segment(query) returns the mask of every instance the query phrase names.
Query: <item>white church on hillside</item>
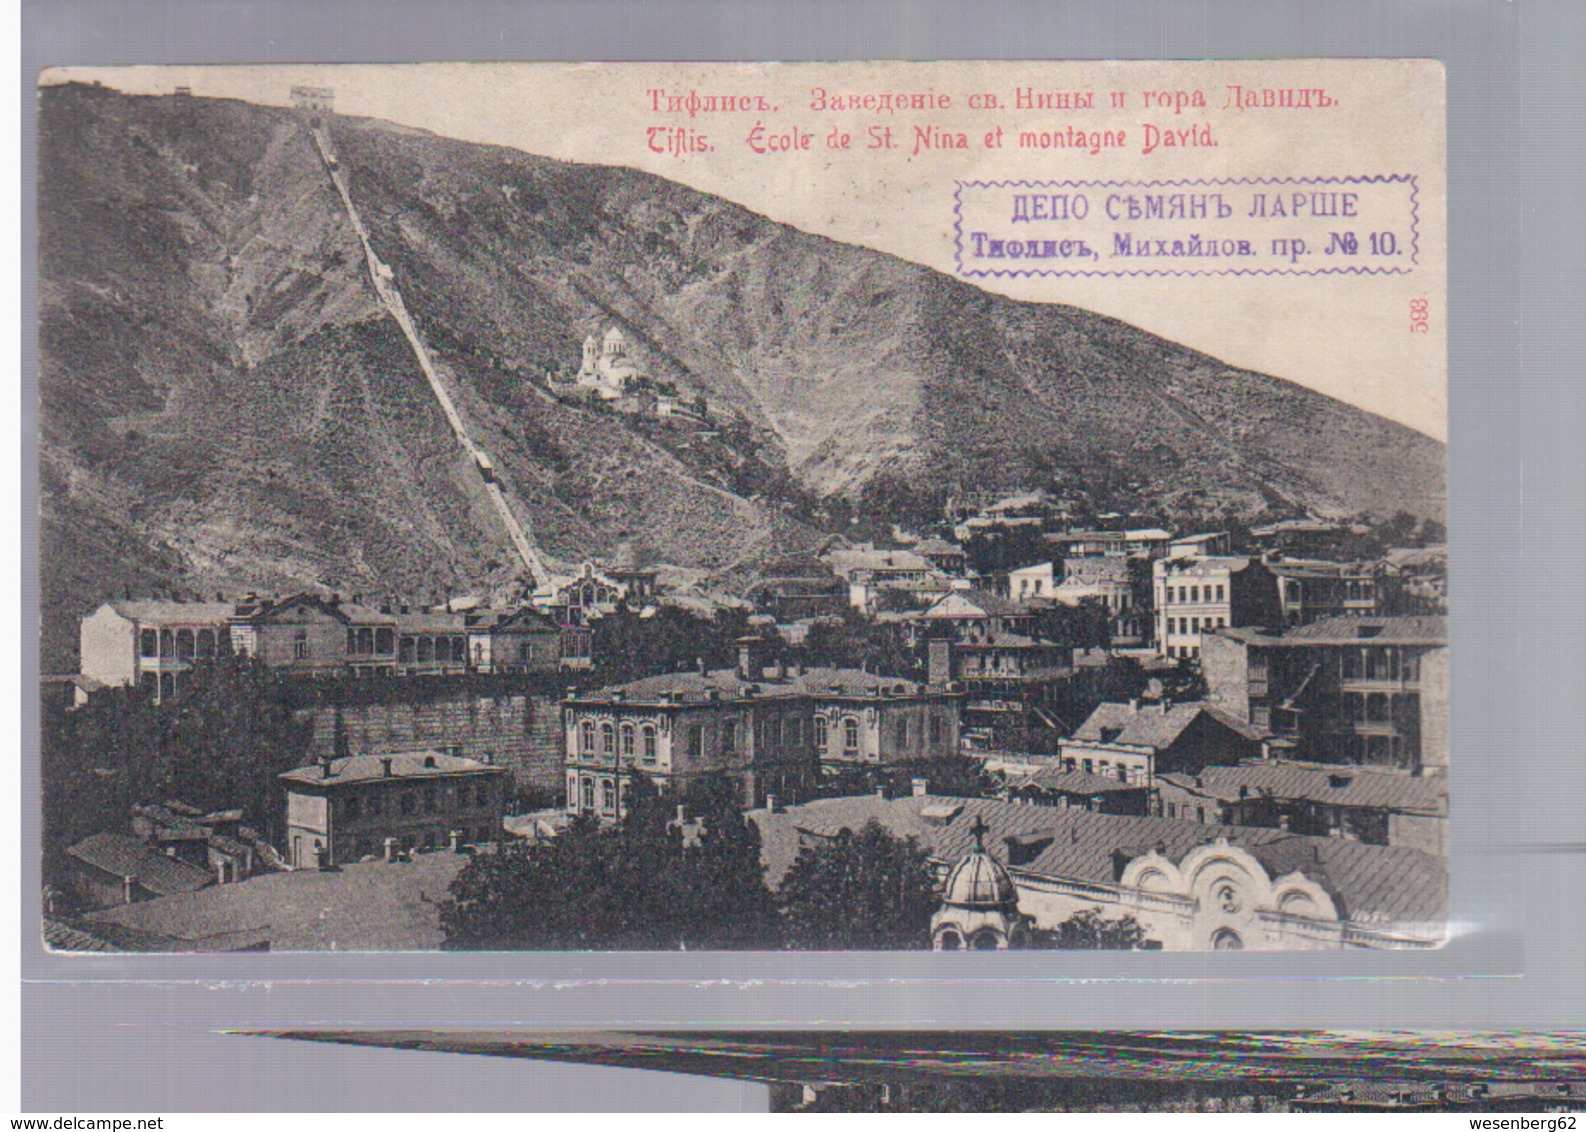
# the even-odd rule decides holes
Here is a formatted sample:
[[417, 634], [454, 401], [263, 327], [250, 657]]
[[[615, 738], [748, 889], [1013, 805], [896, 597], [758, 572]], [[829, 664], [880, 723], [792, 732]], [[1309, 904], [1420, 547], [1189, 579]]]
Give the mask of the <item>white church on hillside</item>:
[[629, 391], [629, 385], [644, 376], [628, 355], [628, 340], [620, 328], [613, 326], [605, 334], [599, 343], [592, 334], [583, 341], [581, 366], [575, 378], [577, 386], [591, 389], [603, 400], [618, 400]]

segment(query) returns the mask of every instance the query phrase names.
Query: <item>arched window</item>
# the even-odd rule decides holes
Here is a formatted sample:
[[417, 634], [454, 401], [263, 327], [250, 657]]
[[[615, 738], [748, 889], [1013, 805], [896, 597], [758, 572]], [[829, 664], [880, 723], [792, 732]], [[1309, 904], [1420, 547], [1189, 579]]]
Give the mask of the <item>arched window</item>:
[[616, 791], [614, 783], [609, 779], [602, 779], [602, 810], [613, 815], [616, 811]]
[[378, 628], [375, 635], [375, 651], [382, 654], [391, 654], [394, 650], [394, 631], [389, 628]]
[[194, 657], [195, 647], [194, 632], [189, 629], [181, 629], [176, 632], [176, 657], [181, 660], [190, 660]]
[[624, 761], [631, 762], [634, 757], [635, 734], [633, 724], [625, 722], [621, 726], [621, 756]]
[[657, 757], [657, 738], [655, 725], [646, 723], [642, 728], [642, 740], [641, 749], [643, 761], [647, 763], [654, 763]]
[[615, 751], [615, 730], [613, 724], [609, 722], [603, 722], [600, 727], [601, 739], [601, 753], [603, 757], [611, 757]]
[[993, 930], [987, 929], [977, 932], [971, 939], [970, 948], [974, 950], [998, 950], [1001, 942], [1000, 934]]
[[417, 639], [417, 662], [422, 663], [432, 662], [434, 658], [434, 642], [431, 637], [425, 636]]
[[963, 941], [959, 933], [951, 929], [945, 929], [939, 935], [939, 950], [946, 951], [957, 951], [963, 949]]
[[594, 725], [592, 721], [585, 720], [580, 723], [580, 748], [583, 753], [591, 755], [594, 751]]
[[814, 718], [814, 741], [818, 752], [824, 753], [828, 747], [828, 722], [826, 716], [817, 714]]
[[857, 753], [859, 748], [859, 722], [857, 718], [850, 716], [844, 718], [842, 724], [843, 728], [844, 750], [845, 754]]
[[160, 656], [166, 658], [172, 657], [174, 651], [174, 638], [172, 633], [168, 628], [160, 631]]
[[1242, 950], [1244, 946], [1241, 938], [1237, 932], [1228, 928], [1221, 928], [1212, 936], [1212, 949], [1217, 950]]
[[897, 745], [899, 749], [906, 749], [908, 745], [909, 731], [907, 719], [900, 719], [897, 724], [896, 737]]
[[371, 654], [374, 649], [374, 634], [372, 628], [361, 628], [357, 634], [357, 652], [361, 654]]
[[143, 629], [140, 633], [140, 655], [147, 658], [154, 658], [158, 656], [158, 633], [152, 629]]
[[582, 781], [581, 799], [583, 811], [593, 811], [595, 807], [594, 790], [594, 780], [585, 777]]

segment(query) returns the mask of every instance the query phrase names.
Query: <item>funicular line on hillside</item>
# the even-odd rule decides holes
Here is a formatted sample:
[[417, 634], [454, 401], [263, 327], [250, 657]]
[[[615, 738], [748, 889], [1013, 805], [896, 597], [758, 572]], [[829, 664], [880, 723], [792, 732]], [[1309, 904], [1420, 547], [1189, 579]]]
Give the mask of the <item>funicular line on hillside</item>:
[[479, 474], [482, 486], [506, 529], [515, 550], [537, 587], [551, 582], [551, 572], [504, 496], [496, 479], [493, 464], [488, 454], [474, 442], [462, 417], [438, 372], [408, 312], [400, 291], [391, 280], [390, 268], [381, 261], [372, 246], [370, 235], [352, 198], [324, 123], [310, 124], [310, 135], [364, 250], [369, 277], [382, 304], [401, 328], [420, 367], [456, 438]]

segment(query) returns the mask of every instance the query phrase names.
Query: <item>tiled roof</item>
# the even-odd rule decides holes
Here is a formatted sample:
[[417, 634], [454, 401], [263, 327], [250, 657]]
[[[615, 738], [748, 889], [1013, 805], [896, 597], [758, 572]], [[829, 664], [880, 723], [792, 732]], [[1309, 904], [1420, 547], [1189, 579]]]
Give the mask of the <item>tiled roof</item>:
[[1041, 769], [1021, 776], [1010, 775], [1008, 781], [1009, 788], [1031, 787], [1078, 795], [1094, 795], [1144, 789], [1113, 777], [1055, 766]]
[[42, 936], [46, 948], [52, 951], [92, 952], [112, 952], [121, 950], [108, 941], [57, 920], [45, 919], [42, 926]]
[[278, 775], [282, 780], [312, 785], [338, 785], [386, 778], [384, 763], [390, 761], [392, 778], [433, 778], [448, 775], [485, 771], [495, 771], [501, 768], [472, 759], [454, 756], [434, 751], [417, 751], [378, 755], [361, 755], [330, 760], [331, 773], [328, 778], [321, 764], [306, 765]]
[[1248, 763], [1237, 766], [1210, 766], [1197, 775], [1173, 774], [1161, 776], [1186, 788], [1226, 801], [1239, 801], [1241, 786], [1252, 796], [1264, 795], [1281, 799], [1299, 799], [1346, 807], [1381, 808], [1420, 813], [1443, 813], [1447, 802], [1447, 781], [1438, 777], [1414, 777], [1345, 766], [1327, 768], [1289, 763]]
[[417, 612], [397, 615], [395, 619], [399, 631], [405, 633], [462, 633], [465, 629], [465, 615], [461, 613]]
[[[1246, 738], [1255, 739], [1260, 733], [1199, 701], [1171, 705], [1108, 703], [1100, 704], [1075, 732], [1073, 738], [1082, 742], [1107, 742], [1162, 750], [1170, 747], [1189, 726], [1204, 713]], [[1118, 732], [1109, 738], [1104, 738], [1103, 732]]]
[[560, 627], [550, 616], [528, 606], [512, 610], [496, 610], [490, 609], [474, 611], [466, 615], [465, 624], [469, 630], [479, 631], [505, 629], [514, 629], [526, 631], [536, 631], [559, 632]]
[[900, 677], [873, 674], [852, 668], [812, 667], [781, 680], [743, 681], [735, 669], [712, 670], [706, 673], [686, 672], [658, 675], [572, 697], [578, 703], [628, 702], [641, 704], [660, 703], [668, 695], [676, 695], [684, 703], [694, 704], [707, 702], [711, 691], [728, 700], [743, 698], [748, 684], [756, 687], [755, 698], [768, 699], [802, 696], [868, 696], [875, 692], [896, 695], [912, 695], [920, 693], [921, 685]]
[[[873, 817], [896, 836], [914, 837], [937, 860], [950, 863], [970, 852], [975, 841], [970, 829], [977, 815], [989, 828], [984, 845], [1004, 860], [1006, 838], [1051, 834], [1051, 841], [1031, 860], [1013, 871], [1095, 884], [1116, 884], [1121, 863], [1154, 849], [1176, 862], [1195, 848], [1221, 838], [1252, 853], [1274, 879], [1298, 870], [1327, 889], [1340, 904], [1340, 914], [1357, 925], [1434, 924], [1446, 919], [1446, 868], [1438, 859], [1415, 850], [1375, 846], [1329, 838], [1297, 836], [1277, 830], [1206, 825], [1176, 819], [1099, 814], [1075, 808], [1059, 809], [1015, 804], [991, 799], [953, 799], [910, 797], [891, 800], [870, 796], [817, 800], [768, 817], [763, 810], [751, 815], [761, 829], [767, 862], [791, 861], [797, 852], [797, 830], [831, 837], [842, 829], [858, 829]], [[946, 801], [954, 803], [958, 812], [944, 823], [928, 822], [919, 811]]]
[[992, 648], [1018, 649], [1057, 647], [1050, 642], [1036, 639], [1025, 635], [1000, 631], [994, 631], [984, 635], [955, 642], [955, 647], [959, 649]]
[[157, 851], [130, 835], [113, 832], [104, 832], [92, 836], [68, 849], [67, 854], [100, 871], [123, 880], [136, 876], [138, 887], [159, 896], [191, 892], [211, 884], [214, 879], [207, 871]]
[[227, 950], [257, 942], [266, 942], [272, 951], [434, 951], [444, 942], [439, 923], [439, 901], [468, 858], [464, 855], [440, 852], [416, 855], [411, 862], [359, 862], [328, 872], [302, 870], [255, 877], [246, 881], [114, 908], [85, 917], [84, 928], [94, 932], [123, 928], [170, 938], [172, 950]]
[[1323, 619], [1291, 630], [1283, 635], [1283, 643], [1304, 645], [1367, 642], [1376, 644], [1419, 645], [1446, 646], [1448, 639], [1446, 616], [1425, 616], [1377, 617], [1336, 617]]
[[967, 603], [987, 616], [1010, 617], [1028, 616], [1030, 612], [1029, 608], [1022, 604], [986, 590], [954, 590], [942, 598], [925, 613], [929, 617], [955, 616], [951, 614], [939, 614], [935, 611], [939, 606], [956, 601]]
[[829, 552], [828, 558], [832, 569], [845, 576], [857, 571], [875, 570], [927, 571], [933, 568], [931, 562], [914, 551], [904, 550], [847, 549]]
[[965, 555], [963, 548], [957, 545], [935, 537], [923, 541], [915, 546], [915, 552], [923, 556], [946, 556], [961, 557]]
[[230, 603], [137, 599], [133, 600], [114, 600], [107, 603], [123, 616], [143, 624], [155, 625], [170, 623], [217, 624], [226, 622], [233, 614], [234, 608]]

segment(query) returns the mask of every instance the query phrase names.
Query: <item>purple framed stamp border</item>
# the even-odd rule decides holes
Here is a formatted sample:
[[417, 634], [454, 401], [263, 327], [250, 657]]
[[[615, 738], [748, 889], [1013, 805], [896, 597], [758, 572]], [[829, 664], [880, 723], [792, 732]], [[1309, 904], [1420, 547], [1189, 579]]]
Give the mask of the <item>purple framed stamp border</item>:
[[[1409, 275], [1419, 263], [1419, 222], [1418, 175], [1403, 173], [1341, 176], [1206, 178], [1170, 180], [972, 180], [955, 182], [953, 236], [955, 273], [959, 278], [1082, 277], [1116, 278], [1137, 277], [1262, 276], [1313, 277], [1327, 275]], [[965, 188], [1078, 188], [1096, 186], [1143, 188], [1214, 187], [1233, 185], [1320, 185], [1374, 184], [1406, 184], [1410, 187], [1411, 233], [1410, 267], [1343, 267], [1300, 270], [1279, 268], [1103, 270], [1047, 268], [991, 269], [966, 269], [963, 264], [962, 195]]]

